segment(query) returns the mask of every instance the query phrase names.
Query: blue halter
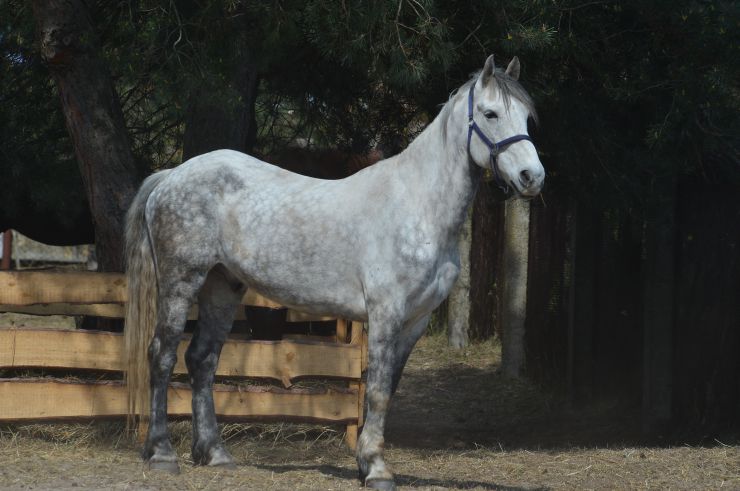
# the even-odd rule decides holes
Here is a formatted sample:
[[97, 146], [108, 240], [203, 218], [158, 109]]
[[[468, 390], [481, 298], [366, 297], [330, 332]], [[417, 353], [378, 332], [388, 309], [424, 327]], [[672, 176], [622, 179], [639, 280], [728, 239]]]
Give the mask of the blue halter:
[[[532, 139], [527, 135], [521, 134], [510, 137], [495, 143], [488, 138], [474, 120], [473, 115], [473, 103], [475, 82], [473, 82], [470, 87], [468, 99], [468, 124], [469, 128], [467, 142], [468, 155], [470, 155], [470, 145], [473, 133], [474, 131], [481, 140], [490, 150], [490, 157], [491, 169], [493, 173], [494, 181], [501, 190], [506, 194], [509, 190], [509, 184], [502, 177], [498, 165], [497, 156], [505, 150], [510, 145], [519, 141], [526, 140], [532, 142]], [[515, 189], [517, 188], [512, 184]]]

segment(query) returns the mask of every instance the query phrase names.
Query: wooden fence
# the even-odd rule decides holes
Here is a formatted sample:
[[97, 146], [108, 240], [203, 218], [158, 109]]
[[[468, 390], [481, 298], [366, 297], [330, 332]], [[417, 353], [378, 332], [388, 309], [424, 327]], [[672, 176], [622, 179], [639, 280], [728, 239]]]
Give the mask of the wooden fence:
[[[282, 385], [215, 385], [214, 398], [217, 416], [227, 420], [280, 419], [347, 425], [347, 445], [354, 448], [363, 417], [364, 391], [362, 376], [366, 366], [366, 337], [362, 323], [336, 319], [336, 335], [319, 340], [302, 337], [271, 341], [229, 339], [223, 348], [217, 372], [218, 377], [262, 379], [275, 381]], [[125, 276], [114, 273], [26, 271], [22, 272], [0, 272], [0, 311], [44, 315], [89, 315], [113, 318], [123, 317], [126, 288]], [[0, 379], [0, 421], [51, 421], [125, 417], [127, 409], [126, 389], [121, 380], [94, 381], [89, 378], [46, 378], [17, 377]], [[0, 370], [52, 370], [57, 377], [67, 372], [79, 376], [80, 371], [93, 371], [107, 375], [122, 371], [123, 336], [119, 333], [77, 330], [10, 328], [0, 326]], [[187, 384], [171, 383], [168, 410], [172, 416], [189, 416], [191, 411], [190, 389]], [[324, 388], [295, 388], [292, 383], [307, 378], [330, 379], [333, 383]], [[281, 307], [260, 295], [247, 293], [242, 304], [275, 308]], [[175, 374], [185, 374], [184, 354], [189, 339], [184, 339], [179, 348]], [[294, 321], [327, 320], [288, 310], [287, 318]], [[244, 319], [244, 307], [239, 307], [236, 317]], [[197, 306], [188, 317], [197, 319]]]

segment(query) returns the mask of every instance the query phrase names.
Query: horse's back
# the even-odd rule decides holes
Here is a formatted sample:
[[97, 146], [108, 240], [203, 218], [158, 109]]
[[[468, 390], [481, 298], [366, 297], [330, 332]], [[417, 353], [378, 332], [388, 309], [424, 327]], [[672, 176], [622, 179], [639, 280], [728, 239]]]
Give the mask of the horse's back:
[[211, 267], [217, 263], [223, 264], [246, 283], [265, 294], [290, 306], [313, 305], [318, 311], [351, 314], [355, 317], [364, 316], [364, 301], [360, 294], [358, 263], [351, 258], [361, 249], [360, 234], [352, 233], [351, 226], [357, 226], [342, 209], [341, 202], [334, 193], [343, 186], [339, 181], [316, 179], [293, 173], [245, 154], [229, 150], [220, 150], [193, 158], [176, 168], [158, 185], [150, 203], [154, 238], [162, 254], [169, 254], [173, 263], [190, 267]]
[[176, 171], [189, 178], [195, 177], [206, 178], [206, 181], [214, 181], [221, 184], [231, 178], [246, 180], [245, 185], [255, 181], [259, 182], [265, 179], [278, 179], [306, 183], [319, 180], [289, 171], [250, 155], [230, 149], [221, 149], [194, 157], [177, 167]]

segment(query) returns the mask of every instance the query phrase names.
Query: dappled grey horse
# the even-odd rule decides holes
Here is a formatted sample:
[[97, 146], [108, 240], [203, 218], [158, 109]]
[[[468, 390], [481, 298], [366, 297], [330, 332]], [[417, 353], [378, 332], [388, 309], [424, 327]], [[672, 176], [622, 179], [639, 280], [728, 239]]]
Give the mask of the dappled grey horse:
[[484, 169], [491, 168], [497, 184], [515, 198], [537, 196], [544, 182], [544, 170], [527, 132], [527, 119], [534, 116], [533, 102], [518, 83], [519, 61], [515, 57], [505, 71], [496, 69], [491, 55], [482, 70], [453, 95], [430, 125], [401, 153], [341, 180], [322, 180], [297, 175], [238, 152], [222, 150], [195, 157], [174, 169], [159, 172], [146, 179], [128, 212], [126, 237], [129, 298], [125, 328], [130, 411], [144, 413], [149, 406], [149, 427], [143, 454], [150, 467], [177, 472], [179, 468], [167, 429], [167, 388], [190, 306], [198, 299], [199, 323], [185, 356], [193, 393], [193, 429], [192, 458], [196, 464], [233, 466], [233, 460], [220, 439], [213, 405], [212, 386], [221, 348], [231, 327], [236, 308], [248, 287], [292, 309], [368, 322], [367, 417], [355, 452], [361, 478], [367, 486], [380, 489], [395, 489], [393, 478], [383, 459], [384, 430], [389, 402], [412, 347], [423, 333], [431, 312], [448, 294], [459, 273], [458, 235]]

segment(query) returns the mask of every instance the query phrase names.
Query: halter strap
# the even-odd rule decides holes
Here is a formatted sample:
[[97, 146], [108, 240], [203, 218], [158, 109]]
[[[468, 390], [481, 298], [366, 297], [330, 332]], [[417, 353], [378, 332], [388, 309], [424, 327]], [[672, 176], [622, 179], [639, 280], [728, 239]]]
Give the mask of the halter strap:
[[474, 132], [489, 149], [491, 168], [494, 177], [494, 181], [501, 190], [506, 193], [509, 189], [509, 185], [502, 177], [499, 168], [497, 156], [504, 151], [511, 144], [524, 140], [532, 142], [532, 140], [528, 135], [522, 134], [512, 136], [498, 142], [494, 142], [488, 138], [475, 121], [473, 117], [473, 105], [475, 81], [470, 86], [468, 98], [468, 129], [467, 147], [469, 157], [470, 155], [470, 147], [472, 136]]

